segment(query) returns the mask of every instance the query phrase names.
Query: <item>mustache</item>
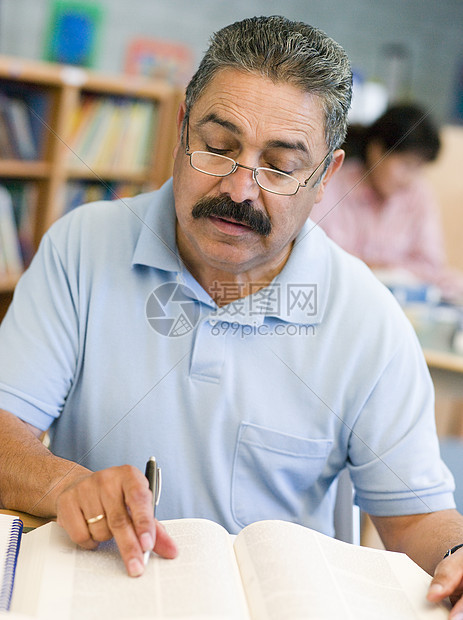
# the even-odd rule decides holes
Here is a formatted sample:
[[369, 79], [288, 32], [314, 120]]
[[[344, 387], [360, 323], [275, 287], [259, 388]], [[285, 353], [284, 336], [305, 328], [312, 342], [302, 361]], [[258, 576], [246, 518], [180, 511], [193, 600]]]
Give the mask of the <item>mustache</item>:
[[272, 228], [271, 220], [266, 214], [254, 208], [250, 202], [246, 201], [237, 203], [227, 196], [220, 196], [216, 197], [206, 197], [199, 200], [194, 206], [192, 211], [192, 215], [194, 219], [206, 218], [212, 216], [220, 218], [231, 219], [238, 223], [244, 224], [259, 234], [266, 237], [270, 235]]

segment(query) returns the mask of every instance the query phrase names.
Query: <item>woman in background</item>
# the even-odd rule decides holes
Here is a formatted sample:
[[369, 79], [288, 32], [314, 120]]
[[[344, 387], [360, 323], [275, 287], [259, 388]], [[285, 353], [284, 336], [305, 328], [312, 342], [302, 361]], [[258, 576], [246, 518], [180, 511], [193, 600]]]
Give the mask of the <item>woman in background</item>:
[[331, 238], [347, 251], [359, 257], [375, 270], [394, 269], [407, 272], [421, 282], [437, 285], [445, 296], [460, 295], [463, 289], [461, 277], [447, 267], [439, 210], [431, 189], [422, 173], [426, 163], [436, 160], [440, 147], [438, 132], [424, 111], [413, 105], [398, 105], [390, 108], [369, 127], [350, 127], [345, 145], [346, 161], [327, 186], [322, 201], [314, 207], [311, 218], [323, 228]]

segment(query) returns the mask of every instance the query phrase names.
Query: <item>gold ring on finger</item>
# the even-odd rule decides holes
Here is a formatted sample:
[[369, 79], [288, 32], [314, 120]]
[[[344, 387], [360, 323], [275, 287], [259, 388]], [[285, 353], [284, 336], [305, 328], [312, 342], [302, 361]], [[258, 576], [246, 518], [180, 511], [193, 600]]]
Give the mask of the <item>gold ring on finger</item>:
[[87, 524], [90, 525], [98, 523], [100, 521], [105, 518], [106, 515], [103, 513], [88, 519], [86, 519]]

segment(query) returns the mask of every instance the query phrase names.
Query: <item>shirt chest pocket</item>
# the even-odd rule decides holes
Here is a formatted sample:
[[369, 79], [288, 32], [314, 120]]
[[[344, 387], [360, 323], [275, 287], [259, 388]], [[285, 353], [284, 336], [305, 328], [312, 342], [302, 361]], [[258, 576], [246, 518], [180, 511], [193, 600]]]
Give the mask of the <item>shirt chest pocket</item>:
[[279, 519], [291, 521], [300, 521], [302, 516], [307, 514], [307, 510], [310, 503], [308, 495], [310, 488], [321, 474], [333, 442], [327, 439], [309, 439], [286, 434], [253, 424], [241, 423], [236, 446], [232, 478], [232, 512], [234, 520], [242, 527], [254, 521], [266, 519]]

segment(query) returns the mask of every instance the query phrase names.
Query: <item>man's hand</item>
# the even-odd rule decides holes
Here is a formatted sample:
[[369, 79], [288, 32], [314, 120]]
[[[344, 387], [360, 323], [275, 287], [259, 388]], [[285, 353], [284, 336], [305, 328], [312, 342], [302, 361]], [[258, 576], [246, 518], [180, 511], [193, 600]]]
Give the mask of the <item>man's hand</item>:
[[442, 559], [446, 549], [451, 548], [463, 541], [463, 516], [454, 509], [447, 509], [439, 511], [405, 516], [385, 517], [371, 516], [373, 523], [377, 528], [386, 549], [405, 553], [433, 577], [427, 595], [428, 601], [437, 602], [449, 597], [454, 606], [450, 614], [451, 620], [463, 620], [463, 552], [463, 547], [447, 557]]
[[[166, 558], [174, 558], [177, 554], [175, 543], [168, 535], [165, 528], [153, 517], [152, 498], [147, 479], [137, 468], [127, 465], [107, 469], [84, 475], [75, 481], [60, 494], [57, 500], [57, 521], [68, 533], [71, 539], [84, 548], [91, 549], [98, 547], [98, 543], [114, 537], [129, 575], [133, 577], [139, 576], [144, 572], [143, 552], [151, 550]], [[95, 521], [100, 514], [105, 516]]]
[[444, 559], [437, 565], [432, 582], [429, 588], [427, 597], [429, 601], [436, 602], [440, 601], [449, 596], [453, 606], [449, 616], [453, 620], [463, 620], [463, 614], [463, 548], [458, 550], [453, 554]]

